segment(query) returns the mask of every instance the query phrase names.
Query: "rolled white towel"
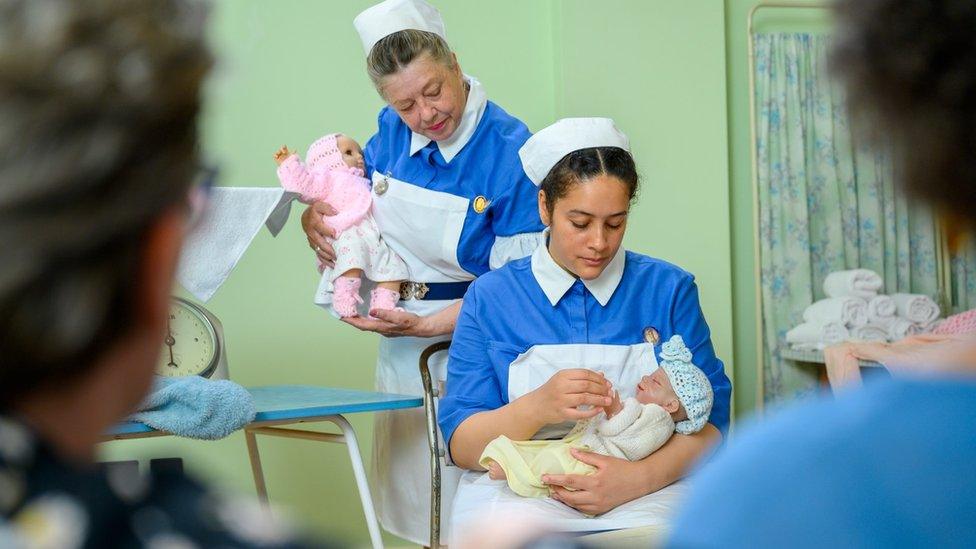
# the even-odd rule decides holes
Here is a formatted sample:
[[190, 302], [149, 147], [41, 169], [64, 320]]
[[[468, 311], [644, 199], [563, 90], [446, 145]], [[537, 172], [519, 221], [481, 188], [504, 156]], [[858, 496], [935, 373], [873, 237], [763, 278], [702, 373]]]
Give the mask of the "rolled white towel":
[[828, 345], [821, 343], [792, 344], [790, 344], [790, 347], [795, 350], [804, 351], [821, 351], [825, 349]]
[[866, 324], [866, 325], [855, 328], [851, 330], [851, 339], [860, 341], [875, 342], [884, 342], [888, 341], [888, 330], [881, 326], [874, 324]]
[[867, 302], [859, 297], [843, 297], [829, 298], [817, 301], [808, 307], [803, 313], [804, 322], [822, 323], [839, 322], [848, 327], [862, 326], [868, 322], [867, 313]]
[[920, 328], [914, 323], [904, 318], [896, 316], [877, 318], [871, 321], [870, 324], [885, 329], [888, 335], [889, 341], [897, 341], [909, 336], [917, 334], [921, 332]]
[[878, 295], [871, 299], [867, 303], [867, 315], [869, 322], [881, 319], [891, 318], [895, 316], [896, 312], [896, 306], [894, 301], [890, 296], [884, 295]]
[[930, 297], [920, 294], [913, 294], [899, 293], [891, 296], [896, 306], [897, 315], [917, 324], [924, 325], [931, 323], [939, 317], [941, 311], [939, 307]]
[[900, 317], [894, 317], [894, 319], [889, 327], [889, 336], [892, 341], [897, 341], [912, 335], [916, 335], [922, 332], [922, 330], [918, 325]]
[[823, 289], [829, 297], [855, 296], [864, 299], [870, 299], [876, 295], [883, 286], [883, 281], [879, 275], [873, 271], [866, 269], [854, 269], [843, 271], [836, 271], [829, 274], [824, 280]]
[[936, 332], [934, 331], [948, 319], [945, 318], [939, 318], [927, 323], [919, 323], [913, 324], [916, 328], [918, 333], [929, 333]]
[[828, 322], [824, 323], [816, 322], [806, 322], [791, 329], [786, 335], [787, 342], [793, 345], [808, 348], [815, 346], [822, 349], [821, 345], [828, 345], [838, 343], [847, 340], [850, 334], [847, 328], [841, 322]]

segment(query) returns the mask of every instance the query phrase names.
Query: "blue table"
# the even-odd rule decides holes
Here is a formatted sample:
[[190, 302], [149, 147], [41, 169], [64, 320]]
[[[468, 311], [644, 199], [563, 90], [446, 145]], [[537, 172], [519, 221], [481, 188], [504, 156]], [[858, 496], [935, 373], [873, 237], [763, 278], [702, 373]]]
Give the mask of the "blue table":
[[[373, 547], [382, 548], [381, 533], [372, 502], [361, 455], [355, 433], [343, 414], [394, 410], [423, 406], [423, 397], [418, 397], [383, 393], [301, 385], [281, 385], [247, 388], [253, 397], [257, 413], [254, 421], [244, 428], [248, 451], [258, 497], [264, 502], [269, 501], [256, 439], [257, 434], [345, 444], [348, 450]], [[169, 435], [138, 422], [125, 422], [117, 426], [106, 437], [117, 440]], [[284, 428], [280, 426], [312, 422], [331, 422], [343, 432], [339, 434]]]

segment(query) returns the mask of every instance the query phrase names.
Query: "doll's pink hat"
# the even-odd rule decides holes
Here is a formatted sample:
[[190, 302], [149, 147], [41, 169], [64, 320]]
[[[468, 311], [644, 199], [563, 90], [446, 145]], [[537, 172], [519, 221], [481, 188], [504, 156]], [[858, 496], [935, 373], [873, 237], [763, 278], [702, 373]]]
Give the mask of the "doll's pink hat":
[[346, 166], [337, 145], [337, 137], [343, 134], [335, 133], [320, 138], [311, 144], [306, 155], [306, 162], [311, 169], [316, 170], [323, 169], [328, 171]]

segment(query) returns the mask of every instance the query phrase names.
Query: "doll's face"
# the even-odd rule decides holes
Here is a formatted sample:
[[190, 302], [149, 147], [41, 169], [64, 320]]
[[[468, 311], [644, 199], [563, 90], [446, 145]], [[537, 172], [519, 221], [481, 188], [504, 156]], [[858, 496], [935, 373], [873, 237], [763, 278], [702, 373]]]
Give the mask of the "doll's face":
[[357, 168], [364, 170], [364, 159], [362, 150], [360, 146], [356, 141], [349, 137], [344, 135], [339, 135], [336, 140], [337, 147], [342, 155], [343, 161], [348, 167]]
[[637, 386], [637, 390], [636, 399], [642, 404], [657, 404], [663, 408], [674, 416], [677, 411], [681, 416], [685, 415], [683, 408], [664, 369], [659, 367], [652, 374], [643, 376]]

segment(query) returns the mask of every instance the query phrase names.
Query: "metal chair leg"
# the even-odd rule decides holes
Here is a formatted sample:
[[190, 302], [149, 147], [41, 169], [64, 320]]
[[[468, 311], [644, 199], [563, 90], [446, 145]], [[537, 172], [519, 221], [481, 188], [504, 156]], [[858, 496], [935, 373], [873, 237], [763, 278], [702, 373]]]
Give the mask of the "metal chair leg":
[[430, 548], [440, 548], [441, 488], [441, 476], [440, 459], [444, 452], [440, 447], [437, 428], [435, 399], [438, 395], [437, 388], [430, 373], [429, 362], [431, 356], [440, 351], [447, 350], [450, 346], [450, 340], [429, 345], [422, 353], [419, 360], [419, 365], [424, 391], [424, 407], [426, 418], [428, 440], [430, 451], [431, 490], [430, 513]]
[[248, 427], [245, 431], [256, 488], [260, 499], [267, 505], [267, 491], [258, 453], [256, 435], [260, 434], [270, 436], [345, 444], [353, 470], [373, 549], [383, 549], [381, 530], [372, 500], [365, 469], [355, 432], [352, 426], [342, 414], [316, 417], [314, 421], [328, 421], [341, 428], [342, 434], [301, 430], [269, 425]]
[[244, 431], [248, 453], [258, 499], [266, 508], [269, 504], [267, 489], [256, 438], [254, 432], [245, 427]]
[[380, 549], [384, 547], [379, 523], [374, 508], [364, 466], [355, 432], [350, 423], [341, 414], [328, 419], [340, 428], [344, 436], [351, 464], [353, 469], [373, 549]]

